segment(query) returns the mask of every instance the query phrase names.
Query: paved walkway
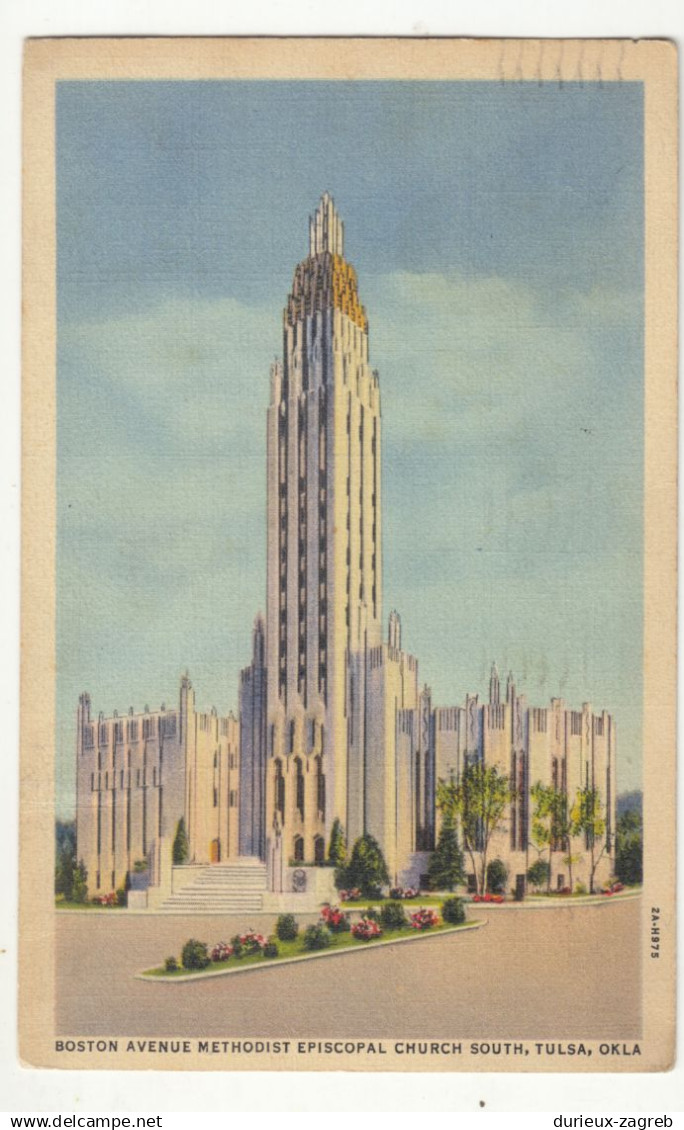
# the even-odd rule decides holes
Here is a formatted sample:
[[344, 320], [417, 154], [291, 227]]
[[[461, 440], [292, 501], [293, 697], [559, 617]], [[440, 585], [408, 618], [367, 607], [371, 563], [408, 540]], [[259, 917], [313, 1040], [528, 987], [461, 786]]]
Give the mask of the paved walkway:
[[[212, 944], [250, 926], [247, 918], [188, 918], [91, 914], [57, 914], [57, 1033], [62, 1035], [205, 1036], [407, 1037], [532, 1039], [632, 1039], [640, 1036], [640, 903], [639, 899], [581, 907], [559, 906], [540, 915], [500, 913], [501, 907], [473, 906], [469, 915], [487, 920], [484, 930], [434, 937], [414, 945], [371, 949], [353, 961], [330, 959], [191, 984], [148, 983], [133, 979], [136, 972], [160, 963], [167, 954], [178, 954], [184, 941], [193, 935]], [[315, 919], [301, 915], [301, 924]]]

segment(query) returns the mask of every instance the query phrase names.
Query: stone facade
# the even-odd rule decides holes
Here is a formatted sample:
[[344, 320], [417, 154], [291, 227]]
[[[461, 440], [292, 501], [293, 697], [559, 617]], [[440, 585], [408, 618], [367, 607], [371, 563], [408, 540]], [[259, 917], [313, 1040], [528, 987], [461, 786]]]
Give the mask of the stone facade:
[[378, 375], [370, 368], [366, 316], [359, 299], [355, 272], [343, 257], [343, 227], [327, 193], [310, 223], [310, 254], [297, 268], [284, 313], [283, 360], [272, 367], [267, 429], [267, 724], [266, 820], [267, 860], [275, 890], [280, 889], [288, 862], [322, 862], [333, 821], [340, 818], [350, 842], [364, 832], [365, 790], [363, 718], [365, 655], [381, 641], [380, 397]]
[[[475, 762], [497, 767], [509, 780], [515, 793], [499, 829], [494, 833], [488, 852], [488, 860], [501, 859], [507, 868], [509, 889], [525, 889], [527, 870], [540, 854], [533, 842], [531, 825], [534, 811], [531, 789], [538, 782], [564, 792], [571, 808], [579, 789], [594, 788], [601, 798], [601, 813], [607, 829], [595, 846], [595, 858], [601, 857], [595, 873], [595, 885], [612, 875], [615, 827], [617, 746], [615, 721], [606, 711], [596, 715], [587, 702], [579, 712], [569, 709], [563, 700], [554, 698], [546, 708], [528, 706], [526, 697], [518, 693], [512, 674], [508, 678], [504, 698], [501, 694], [498, 672], [493, 664], [487, 701], [481, 703], [478, 695], [467, 695], [462, 705], [432, 708], [429, 687], [422, 691], [418, 711], [405, 711], [398, 717], [398, 743], [404, 751], [403, 759], [415, 767], [415, 794], [412, 802], [415, 847], [428, 851], [434, 848], [441, 820], [434, 807], [436, 781], [459, 781], [466, 765]], [[590, 849], [584, 835], [572, 838], [570, 845], [555, 844], [550, 854], [552, 889], [567, 886], [570, 876], [567, 858], [572, 855], [572, 881], [590, 885]], [[404, 871], [406, 879], [419, 884], [418, 860]], [[472, 885], [472, 865], [466, 857], [466, 867]], [[550, 853], [545, 849], [540, 856], [548, 862]]]
[[[283, 358], [272, 365], [267, 423], [267, 613], [254, 621], [251, 664], [240, 673], [239, 719], [197, 713], [190, 680], [182, 679], [179, 709], [91, 720], [89, 696], [81, 696], [78, 714], [78, 852], [88, 867], [93, 893], [121, 886], [138, 859], [151, 859], [153, 873], [184, 816], [193, 863], [215, 862], [252, 855], [266, 861], [273, 897], [295, 892], [307, 866], [324, 863], [334, 820], [340, 820], [349, 846], [365, 832], [379, 840], [394, 884], [422, 883], [440, 828], [435, 799], [439, 780], [458, 780], [469, 763], [495, 764], [515, 788], [515, 798], [490, 845], [489, 859], [500, 858], [508, 869], [509, 883], [520, 892], [537, 853], [531, 843], [532, 787], [538, 781], [564, 791], [571, 805], [579, 788], [594, 787], [601, 796], [607, 829], [594, 853], [602, 855], [595, 881], [611, 875], [616, 799], [616, 738], [613, 718], [586, 705], [574, 712], [559, 698], [542, 708], [530, 707], [510, 676], [504, 694], [493, 666], [487, 702], [469, 694], [461, 705], [434, 707], [430, 688], [419, 684], [417, 659], [403, 649], [400, 616], [391, 611], [383, 642], [380, 381], [369, 360], [368, 320], [359, 296], [356, 273], [344, 257], [344, 229], [331, 198], [325, 193], [310, 223], [308, 256], [297, 266], [283, 316]], [[570, 846], [575, 879], [588, 884], [589, 844], [578, 839]], [[551, 852], [553, 887], [563, 887], [568, 879], [567, 845]], [[321, 874], [307, 883], [309, 890], [328, 888]]]
[[106, 893], [124, 885], [139, 863], [148, 862], [153, 873], [161, 866], [158, 856], [162, 843], [169, 853], [180, 820], [183, 816], [190, 846], [189, 863], [219, 862], [238, 855], [238, 793], [239, 759], [238, 724], [234, 716], [218, 717], [215, 711], [198, 714], [191, 682], [186, 675], [181, 681], [178, 709], [134, 713], [131, 707], [127, 715], [92, 718], [90, 695], [80, 696], [77, 720], [77, 855], [87, 866], [90, 895]]

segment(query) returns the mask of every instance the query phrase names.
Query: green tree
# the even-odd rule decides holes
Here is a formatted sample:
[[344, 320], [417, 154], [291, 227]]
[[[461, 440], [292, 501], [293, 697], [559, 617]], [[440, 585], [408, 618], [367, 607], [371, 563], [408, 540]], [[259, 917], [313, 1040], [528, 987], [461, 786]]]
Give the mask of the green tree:
[[594, 788], [587, 786], [577, 790], [576, 798], [570, 814], [571, 826], [573, 835], [584, 835], [586, 847], [590, 855], [590, 894], [594, 893], [594, 881], [596, 869], [608, 846], [607, 840], [605, 836], [606, 826], [600, 792]]
[[[533, 806], [532, 810], [530, 832], [532, 843], [538, 853], [538, 862], [546, 862], [546, 875], [547, 893], [550, 889], [552, 840], [551, 817], [552, 807], [551, 798], [553, 791], [552, 786], [547, 786], [538, 781], [531, 787], [530, 794]], [[542, 853], [548, 849], [548, 861], [542, 861]]]
[[497, 858], [489, 862], [487, 866], [487, 887], [493, 893], [499, 893], [504, 894], [506, 890], [506, 885], [508, 877], [508, 870], [501, 859]]
[[386, 863], [380, 847], [375, 838], [368, 834], [364, 834], [354, 844], [349, 862], [336, 869], [335, 880], [338, 888], [359, 888], [364, 898], [377, 898], [381, 897], [383, 887], [389, 883], [389, 876]]
[[459, 845], [457, 829], [453, 816], [449, 813], [445, 813], [436, 847], [430, 858], [428, 866], [428, 876], [430, 889], [453, 891], [455, 887], [465, 882], [464, 863], [464, 857]]
[[640, 884], [643, 879], [643, 828], [641, 814], [635, 810], [630, 810], [621, 814], [617, 822], [615, 869], [616, 876], [621, 882], [631, 885]]
[[336, 867], [340, 867], [345, 863], [346, 857], [346, 841], [343, 827], [339, 818], [335, 818], [332, 826], [328, 850], [328, 860], [330, 864]]
[[550, 871], [550, 864], [545, 860], [538, 858], [529, 868], [527, 872], [527, 878], [529, 882], [536, 890], [540, 890], [542, 886], [546, 885], [548, 890], [548, 886]]
[[181, 817], [178, 823], [172, 849], [172, 857], [174, 865], [181, 865], [186, 863], [189, 858], [189, 843], [185, 827], [184, 817]]
[[55, 830], [55, 846], [54, 869], [54, 895], [63, 895], [70, 903], [73, 883], [73, 874], [76, 868], [76, 826], [71, 822], [64, 822], [58, 820]]
[[443, 813], [459, 817], [465, 849], [470, 857], [476, 881], [477, 894], [487, 893], [487, 856], [493, 834], [502, 826], [507, 808], [515, 794], [508, 777], [496, 765], [488, 766], [479, 761], [465, 767], [460, 780], [440, 781], [437, 794], [437, 802]]
[[74, 870], [73, 876], [71, 898], [73, 902], [85, 904], [88, 900], [88, 888], [87, 884], [88, 876], [88, 872], [82, 859], [76, 866]]
[[550, 890], [552, 855], [553, 851], [561, 850], [565, 851], [564, 861], [569, 869], [569, 886], [573, 888], [572, 866], [580, 857], [571, 854], [571, 837], [573, 833], [573, 821], [565, 791], [537, 781], [530, 791], [533, 804], [531, 827], [531, 836], [533, 844], [540, 854], [546, 847], [548, 851], [548, 865], [547, 890]]
[[68, 901], [72, 901], [74, 876], [77, 865], [76, 852], [76, 831], [74, 821], [56, 821], [55, 886], [55, 894], [61, 894]]

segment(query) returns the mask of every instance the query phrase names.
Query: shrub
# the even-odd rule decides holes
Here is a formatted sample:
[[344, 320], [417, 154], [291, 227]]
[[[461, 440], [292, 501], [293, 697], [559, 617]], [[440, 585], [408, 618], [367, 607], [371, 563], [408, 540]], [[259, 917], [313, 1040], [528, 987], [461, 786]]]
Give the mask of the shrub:
[[452, 924], [458, 924], [463, 923], [466, 919], [465, 905], [462, 899], [457, 897], [452, 897], [444, 901], [441, 908], [443, 921]]
[[232, 946], [224, 942], [218, 942], [212, 949], [210, 952], [210, 958], [212, 962], [219, 962], [227, 960], [232, 956], [233, 951]]
[[508, 870], [501, 859], [496, 858], [488, 863], [486, 871], [487, 890], [497, 894], [505, 892], [508, 875]]
[[380, 909], [372, 905], [367, 907], [363, 913], [362, 917], [366, 918], [373, 921], [378, 921], [380, 916]]
[[527, 874], [527, 878], [532, 887], [538, 890], [545, 886], [548, 882], [550, 870], [548, 861], [539, 859], [529, 867]]
[[181, 960], [183, 968], [188, 969], [205, 969], [210, 963], [210, 959], [207, 951], [207, 947], [206, 943], [193, 939], [189, 939], [184, 945], [182, 951]]
[[88, 872], [82, 859], [77, 865], [73, 873], [71, 895], [72, 901], [79, 904], [85, 904], [88, 900], [88, 888], [87, 884]]
[[330, 932], [334, 934], [348, 932], [350, 928], [349, 916], [338, 908], [325, 904], [321, 911], [321, 919]]
[[278, 957], [279, 951], [277, 943], [273, 940], [269, 940], [264, 947], [263, 952], [264, 958], [273, 958]]
[[452, 818], [445, 815], [436, 847], [430, 858], [428, 865], [428, 880], [430, 889], [435, 890], [446, 889], [450, 891], [465, 881], [463, 853], [460, 849], [456, 827]]
[[231, 946], [233, 954], [236, 959], [241, 959], [244, 955], [244, 947], [243, 947], [240, 935], [235, 935], [231, 940]]
[[380, 898], [383, 887], [389, 884], [389, 876], [385, 860], [378, 842], [370, 834], [363, 834], [354, 844], [350, 858], [347, 864], [338, 868], [335, 873], [335, 880], [338, 888], [358, 888], [364, 898]]
[[410, 924], [412, 928], [420, 931], [427, 930], [436, 926], [439, 924], [439, 918], [436, 912], [430, 908], [423, 908], [410, 914]]
[[92, 904], [108, 907], [119, 905], [118, 900], [117, 892], [110, 892], [108, 893], [92, 897]]
[[319, 923], [308, 926], [304, 934], [303, 942], [304, 948], [309, 951], [321, 950], [330, 946], [332, 941], [332, 936], [327, 928]]
[[148, 864], [147, 859], [142, 858], [134, 861], [133, 869], [134, 873], [138, 874], [142, 874], [148, 871]]
[[383, 927], [388, 930], [398, 930], [407, 925], [407, 918], [403, 907], [399, 901], [393, 901], [383, 905], [380, 912], [380, 921]]
[[276, 924], [276, 934], [278, 939], [283, 942], [290, 941], [294, 941], [297, 937], [299, 929], [298, 924], [293, 914], [281, 914], [278, 918]]
[[164, 966], [165, 971], [169, 973], [177, 971], [179, 967], [177, 960], [174, 956], [170, 956], [165, 959]]
[[346, 858], [346, 843], [344, 829], [339, 819], [338, 817], [333, 822], [328, 850], [328, 862], [333, 866], [343, 868]]
[[267, 943], [266, 937], [252, 930], [250, 930], [238, 937], [244, 954], [248, 956], [254, 955], [262, 952]]
[[585, 884], [579, 881], [577, 881], [575, 885], [575, 894], [580, 895], [587, 895], [588, 892]]
[[185, 822], [182, 816], [177, 825], [176, 831], [172, 848], [172, 860], [174, 865], [183, 865], [189, 860], [189, 843], [185, 827]]
[[389, 897], [394, 900], [409, 900], [417, 898], [421, 892], [418, 888], [410, 887], [403, 888], [405, 887], [398, 886], [390, 889], [389, 893]]
[[116, 897], [116, 902], [117, 906], [121, 907], [125, 907], [127, 904], [127, 893], [124, 887], [120, 887], [115, 891]]
[[361, 898], [361, 892], [359, 888], [352, 888], [348, 890], [344, 889], [337, 890], [341, 902], [357, 900]]
[[378, 938], [382, 935], [382, 930], [376, 920], [363, 917], [351, 927], [352, 936], [358, 940], [365, 941], [369, 941]]

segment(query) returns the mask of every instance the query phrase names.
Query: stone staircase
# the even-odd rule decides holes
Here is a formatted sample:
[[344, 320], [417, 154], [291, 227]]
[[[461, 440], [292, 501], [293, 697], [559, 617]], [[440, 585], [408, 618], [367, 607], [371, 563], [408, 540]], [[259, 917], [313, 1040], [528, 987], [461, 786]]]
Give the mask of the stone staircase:
[[263, 910], [263, 896], [267, 889], [267, 873], [265, 864], [257, 859], [245, 858], [236, 861], [199, 866], [174, 868], [174, 885], [180, 888], [166, 898], [159, 907], [160, 912], [196, 914], [227, 914], [258, 911]]

